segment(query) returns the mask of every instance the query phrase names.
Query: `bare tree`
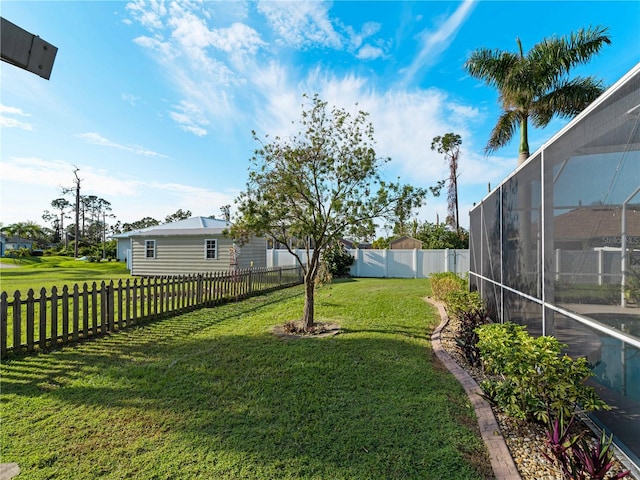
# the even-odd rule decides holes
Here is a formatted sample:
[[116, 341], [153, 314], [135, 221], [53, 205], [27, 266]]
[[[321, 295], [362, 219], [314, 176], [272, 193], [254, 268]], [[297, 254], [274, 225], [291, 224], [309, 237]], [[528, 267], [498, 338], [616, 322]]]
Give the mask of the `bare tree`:
[[458, 163], [460, 152], [460, 148], [462, 141], [460, 135], [453, 133], [448, 133], [443, 136], [435, 136], [430, 147], [439, 153], [444, 155], [449, 167], [448, 192], [447, 201], [448, 199], [448, 212], [447, 221], [455, 229], [458, 234], [460, 233], [459, 220], [459, 208], [457, 183], [458, 175]]

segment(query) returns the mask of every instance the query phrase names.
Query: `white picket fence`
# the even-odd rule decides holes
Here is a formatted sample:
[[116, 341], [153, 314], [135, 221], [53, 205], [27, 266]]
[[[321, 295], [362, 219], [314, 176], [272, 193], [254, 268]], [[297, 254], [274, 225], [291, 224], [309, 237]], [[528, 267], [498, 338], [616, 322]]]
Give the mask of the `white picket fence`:
[[[355, 249], [346, 251], [356, 259], [351, 268], [351, 275], [355, 277], [394, 278], [426, 278], [433, 273], [446, 272], [454, 272], [463, 277], [468, 273], [470, 266], [470, 257], [468, 249], [418, 250], [388, 250]], [[267, 268], [296, 266], [296, 259], [287, 249], [267, 249]], [[306, 250], [296, 250], [296, 254], [306, 260]]]

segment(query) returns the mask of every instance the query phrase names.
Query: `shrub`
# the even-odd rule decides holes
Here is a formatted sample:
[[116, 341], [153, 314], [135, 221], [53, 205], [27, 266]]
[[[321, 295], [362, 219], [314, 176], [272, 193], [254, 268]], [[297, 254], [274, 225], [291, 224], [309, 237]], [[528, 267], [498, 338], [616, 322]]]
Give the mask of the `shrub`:
[[552, 463], [558, 465], [565, 478], [576, 480], [602, 480], [606, 478], [613, 480], [622, 479], [631, 473], [627, 470], [611, 476], [609, 472], [613, 466], [613, 452], [611, 451], [612, 437], [607, 437], [603, 431], [598, 440], [592, 444], [585, 440], [583, 432], [576, 435], [570, 434], [574, 419], [573, 415], [566, 426], [561, 415], [548, 425], [545, 442], [552, 455], [549, 455], [543, 452], [544, 457]]
[[480, 351], [477, 346], [478, 336], [476, 329], [480, 326], [489, 323], [489, 319], [484, 309], [478, 308], [472, 310], [462, 312], [460, 316], [460, 326], [455, 339], [456, 344], [460, 348], [468, 363], [472, 366], [479, 366], [481, 362]]
[[627, 300], [636, 304], [640, 304], [640, 270], [630, 270], [626, 278], [625, 289], [625, 296]]
[[469, 292], [465, 290], [455, 290], [447, 294], [445, 298], [445, 306], [447, 313], [450, 317], [460, 318], [465, 312], [472, 312], [478, 310], [483, 310], [484, 304], [478, 292]]
[[330, 275], [339, 277], [348, 276], [350, 272], [350, 268], [353, 264], [355, 260], [354, 257], [349, 254], [341, 243], [335, 243], [325, 249], [322, 255], [322, 262], [326, 265]]
[[456, 274], [452, 272], [443, 272], [441, 273], [434, 273], [430, 275], [431, 288], [433, 297], [438, 301], [445, 301], [448, 294], [455, 291], [465, 291], [468, 289], [466, 280], [461, 278]]
[[584, 412], [610, 408], [596, 394], [594, 389], [584, 384], [585, 380], [593, 375], [585, 358], [573, 360], [570, 356], [560, 354], [565, 345], [559, 343], [555, 337], [549, 336], [531, 337], [523, 326], [510, 323], [484, 325], [476, 329], [479, 337], [477, 346], [480, 350], [483, 364], [487, 372], [499, 375], [501, 379], [484, 381], [481, 386], [487, 397], [506, 413], [515, 418], [548, 422], [550, 416], [559, 416], [570, 417], [579, 406]]

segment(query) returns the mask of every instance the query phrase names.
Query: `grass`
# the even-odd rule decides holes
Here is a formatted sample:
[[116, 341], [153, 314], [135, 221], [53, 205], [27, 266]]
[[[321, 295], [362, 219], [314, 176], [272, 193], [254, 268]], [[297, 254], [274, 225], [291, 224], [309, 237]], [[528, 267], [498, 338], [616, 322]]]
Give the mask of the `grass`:
[[285, 339], [272, 336], [272, 327], [295, 318], [303, 309], [303, 288], [297, 287], [156, 322], [73, 348], [31, 357], [18, 357], [2, 363], [2, 421], [1, 446], [2, 462], [18, 462], [22, 479], [66, 478], [153, 479], [179, 478], [228, 479], [476, 479], [493, 477], [474, 415], [461, 386], [435, 359], [428, 339], [438, 321], [436, 312], [421, 299], [429, 292], [428, 280], [361, 279], [334, 283], [319, 290], [316, 302], [316, 320], [338, 322], [343, 330], [337, 337]]
[[24, 297], [31, 288], [38, 294], [42, 287], [46, 288], [48, 293], [54, 285], [60, 290], [65, 285], [71, 287], [76, 283], [81, 285], [86, 281], [90, 286], [94, 281], [99, 285], [101, 281], [106, 281], [133, 278], [129, 273], [125, 262], [87, 262], [68, 257], [54, 256], [50, 257], [30, 257], [14, 259], [4, 258], [0, 260], [3, 265], [0, 269], [0, 291], [6, 292], [11, 296], [18, 289]]

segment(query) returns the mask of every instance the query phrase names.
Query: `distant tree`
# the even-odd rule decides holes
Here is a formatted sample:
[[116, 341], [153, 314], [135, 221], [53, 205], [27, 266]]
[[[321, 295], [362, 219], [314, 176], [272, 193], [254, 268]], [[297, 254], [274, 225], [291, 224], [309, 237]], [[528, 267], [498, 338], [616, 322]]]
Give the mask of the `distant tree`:
[[48, 210], [45, 210], [41, 217], [44, 221], [51, 224], [51, 242], [55, 244], [60, 244], [62, 237], [62, 231], [60, 227], [60, 219], [56, 213], [49, 212]]
[[[315, 94], [309, 109], [303, 109], [300, 125], [302, 131], [286, 140], [276, 137], [269, 143], [262, 143], [254, 131], [254, 139], [261, 143], [251, 160], [247, 190], [241, 193], [236, 202], [239, 208], [238, 218], [231, 228], [233, 238], [245, 238], [250, 233], [270, 236], [288, 249], [296, 258], [304, 273], [305, 299], [302, 324], [307, 331], [314, 325], [314, 289], [322, 252], [330, 245], [348, 233], [360, 238], [364, 232], [373, 233], [375, 218], [394, 217], [399, 204], [416, 207], [422, 205], [426, 190], [383, 181], [378, 170], [389, 160], [378, 157], [374, 149], [373, 126], [367, 120], [367, 113], [360, 111], [355, 116], [338, 107], [330, 108]], [[292, 238], [305, 239], [308, 260], [290, 247]]]
[[444, 155], [449, 167], [448, 191], [447, 200], [448, 200], [447, 219], [448, 222], [458, 233], [460, 229], [459, 224], [459, 213], [458, 190], [457, 182], [458, 178], [458, 163], [462, 141], [460, 135], [453, 133], [448, 133], [443, 136], [435, 136], [431, 144], [431, 150], [435, 150], [439, 153]]
[[[75, 222], [73, 225], [74, 251], [74, 257], [78, 258], [78, 243], [81, 236], [80, 221], [82, 204], [81, 199], [81, 180], [78, 174], [79, 168], [74, 165], [74, 181], [75, 185], [71, 188], [65, 187], [62, 188], [62, 195], [73, 194], [75, 200], [73, 204], [75, 215]], [[63, 232], [64, 228], [62, 228]]]
[[192, 217], [192, 212], [188, 210], [184, 211], [181, 209], [179, 209], [174, 213], [165, 217], [165, 223], [172, 223], [180, 220], [184, 220]]
[[143, 219], [129, 223], [122, 223], [122, 231], [127, 232], [137, 230], [154, 226], [160, 225], [159, 221], [151, 217], [144, 217]]
[[418, 229], [416, 238], [423, 242], [422, 249], [443, 249], [447, 248], [458, 249], [465, 249], [469, 248], [469, 232], [460, 226], [458, 232], [452, 230], [450, 226], [445, 223], [436, 223], [424, 222]]
[[378, 238], [372, 242], [372, 248], [375, 249], [388, 249], [390, 245], [390, 238], [380, 237]]
[[528, 122], [530, 118], [534, 127], [545, 127], [555, 115], [567, 118], [573, 117], [580, 112], [604, 91], [603, 83], [593, 77], [582, 77], [568, 78], [571, 68], [588, 62], [606, 44], [611, 43], [607, 28], [598, 26], [587, 29], [582, 29], [568, 36], [547, 38], [537, 44], [525, 55], [519, 38], [517, 38], [518, 52], [514, 53], [483, 48], [474, 51], [465, 64], [466, 70], [473, 76], [498, 89], [502, 113], [493, 129], [485, 150], [488, 154], [509, 143], [519, 124], [520, 132], [519, 163], [523, 163], [530, 154], [528, 140]]
[[[71, 206], [70, 202], [64, 198], [58, 198], [51, 201], [51, 207], [58, 211], [55, 215], [46, 210], [43, 214], [43, 218], [44, 220], [52, 223], [53, 228], [56, 233], [54, 237], [55, 238], [54, 242], [56, 243], [63, 240], [64, 232], [64, 222], [65, 218], [69, 218], [66, 213]], [[65, 245], [66, 247], [66, 240]]]
[[231, 212], [230, 214], [231, 205], [224, 205], [224, 206], [220, 208], [221, 212], [223, 216], [222, 218], [228, 223], [230, 222], [231, 218]]

